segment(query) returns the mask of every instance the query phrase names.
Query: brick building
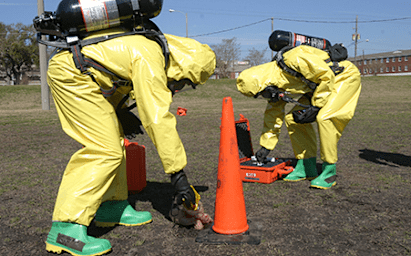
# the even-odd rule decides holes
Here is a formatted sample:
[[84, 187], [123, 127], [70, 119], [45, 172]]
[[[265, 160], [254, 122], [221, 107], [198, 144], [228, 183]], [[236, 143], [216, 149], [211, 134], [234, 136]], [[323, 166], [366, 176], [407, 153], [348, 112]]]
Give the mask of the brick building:
[[360, 71], [362, 75], [367, 76], [376, 75], [380, 76], [395, 75], [411, 75], [411, 50], [398, 50], [393, 52], [387, 52], [374, 54], [362, 55], [357, 56], [357, 58], [349, 58], [349, 60], [356, 64]]

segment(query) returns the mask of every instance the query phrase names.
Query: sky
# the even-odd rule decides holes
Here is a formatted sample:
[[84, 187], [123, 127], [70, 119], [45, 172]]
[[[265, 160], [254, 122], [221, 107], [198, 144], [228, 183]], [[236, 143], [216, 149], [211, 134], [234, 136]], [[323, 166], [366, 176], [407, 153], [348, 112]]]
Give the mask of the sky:
[[[271, 58], [271, 52], [268, 45], [268, 39], [273, 30], [284, 30], [306, 35], [324, 38], [333, 43], [343, 43], [348, 49], [349, 57], [355, 57], [355, 45], [352, 37], [355, 32], [356, 20], [358, 16], [357, 30], [360, 38], [357, 44], [357, 56], [391, 51], [411, 49], [411, 1], [389, 0], [364, 1], [358, 0], [332, 1], [314, 1], [290, 0], [286, 1], [264, 0], [245, 1], [241, 0], [207, 0], [203, 1], [191, 0], [164, 0], [161, 14], [153, 19], [153, 20], [164, 33], [185, 37], [187, 24], [189, 37], [210, 45], [221, 44], [222, 40], [236, 38], [236, 42], [241, 45], [241, 58], [245, 58], [251, 49], [263, 50], [267, 48], [266, 57]], [[32, 24], [33, 19], [38, 13], [36, 0], [0, 0], [0, 21], [7, 25], [19, 23], [26, 25]], [[54, 12], [60, 2], [56, 0], [43, 0], [44, 4], [44, 10]], [[170, 8], [177, 11], [169, 12]]]

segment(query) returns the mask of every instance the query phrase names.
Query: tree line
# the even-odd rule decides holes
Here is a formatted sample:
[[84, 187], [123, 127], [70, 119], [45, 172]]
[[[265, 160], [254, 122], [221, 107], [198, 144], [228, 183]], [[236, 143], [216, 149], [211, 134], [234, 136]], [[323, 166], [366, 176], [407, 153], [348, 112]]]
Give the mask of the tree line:
[[23, 73], [32, 69], [33, 64], [38, 66], [39, 61], [38, 46], [36, 38], [36, 31], [32, 25], [24, 25], [20, 23], [16, 24], [7, 25], [1, 22], [0, 23], [0, 71], [4, 72], [9, 79], [17, 84], [20, 84]]
[[[0, 78], [5, 77], [17, 84], [22, 84], [22, 74], [33, 69], [33, 65], [39, 67], [39, 55], [37, 39], [37, 32], [32, 25], [24, 25], [20, 23], [7, 25], [0, 21]], [[240, 45], [235, 37], [228, 39], [223, 39], [220, 44], [210, 45], [216, 55], [217, 67], [216, 72], [219, 78], [229, 78], [236, 61], [240, 60], [241, 52]], [[261, 50], [253, 48], [249, 51], [245, 60], [248, 61], [250, 66], [258, 65], [268, 61], [264, 56], [268, 48]]]
[[[234, 37], [230, 39], [223, 39], [220, 44], [212, 45], [210, 46], [214, 51], [216, 55], [216, 60], [217, 64], [216, 73], [218, 73], [219, 77], [223, 78], [227, 78], [234, 69], [234, 63], [240, 59], [241, 52], [241, 48], [239, 42], [238, 44], [237, 39], [238, 38]], [[262, 50], [258, 50], [254, 48], [248, 50], [248, 54], [245, 59], [249, 64], [250, 66], [254, 66], [259, 65], [268, 61], [265, 57], [265, 55], [267, 48]]]

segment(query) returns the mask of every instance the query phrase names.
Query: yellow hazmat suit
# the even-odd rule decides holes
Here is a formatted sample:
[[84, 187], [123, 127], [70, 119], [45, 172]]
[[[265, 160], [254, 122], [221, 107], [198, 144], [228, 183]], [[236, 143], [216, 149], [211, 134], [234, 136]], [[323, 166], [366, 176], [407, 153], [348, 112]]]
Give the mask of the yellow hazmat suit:
[[[69, 51], [61, 51], [50, 59], [48, 71], [48, 83], [51, 89], [63, 130], [71, 137], [84, 146], [72, 156], [65, 170], [58, 194], [53, 215], [53, 221], [72, 222], [87, 226], [89, 225], [101, 203], [110, 200], [126, 200], [128, 196], [124, 141], [124, 137], [115, 110], [123, 95], [133, 91], [142, 125], [156, 147], [166, 174], [178, 172], [184, 168], [187, 162], [185, 150], [176, 129], [176, 118], [169, 110], [173, 95], [167, 86], [167, 81], [187, 78], [196, 84], [203, 84], [215, 70], [215, 54], [207, 45], [203, 45], [194, 40], [170, 35], [166, 35], [171, 53], [168, 67], [165, 70], [165, 59], [159, 44], [140, 35], [131, 35], [117, 38], [84, 47], [82, 51], [83, 55], [104, 65], [104, 67], [126, 80], [132, 81], [132, 86], [120, 87], [112, 97], [107, 100], [103, 97], [99, 85], [104, 89], [112, 88], [112, 76], [93, 68], [89, 69], [91, 75], [81, 73], [75, 66], [72, 55]], [[105, 31], [91, 36], [123, 32], [117, 28], [109, 32]]]
[[[283, 56], [287, 66], [302, 74], [305, 78], [318, 84], [314, 91], [299, 79], [282, 70], [275, 61], [250, 68], [242, 72], [237, 79], [237, 89], [246, 96], [253, 96], [268, 86], [275, 86], [285, 92], [289, 93], [291, 97], [299, 97], [298, 101], [303, 104], [309, 104], [321, 108], [316, 118], [318, 126], [320, 140], [321, 158], [326, 163], [333, 164], [337, 162], [337, 143], [344, 129], [353, 116], [361, 89], [360, 74], [355, 65], [348, 61], [339, 62], [339, 65], [344, 67], [344, 71], [336, 76], [333, 72], [325, 61], [330, 58], [326, 52], [313, 47], [303, 45], [287, 51]], [[298, 124], [294, 122], [292, 114], [294, 110], [303, 109], [299, 106], [295, 106], [289, 113], [285, 114], [285, 102], [281, 100], [275, 103], [268, 103], [264, 117], [264, 126], [260, 140], [260, 145], [270, 150], [275, 148], [284, 118], [285, 119], [295, 155], [297, 159], [305, 159], [315, 157], [317, 153], [316, 135], [311, 124]], [[311, 103], [306, 93], [312, 93]]]

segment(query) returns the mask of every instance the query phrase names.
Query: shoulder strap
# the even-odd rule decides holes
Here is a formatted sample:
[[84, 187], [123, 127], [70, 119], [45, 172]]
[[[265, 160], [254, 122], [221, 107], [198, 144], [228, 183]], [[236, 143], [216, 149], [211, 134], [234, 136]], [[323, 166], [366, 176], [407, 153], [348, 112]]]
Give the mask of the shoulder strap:
[[277, 62], [281, 69], [282, 69], [293, 76], [298, 78], [302, 80], [307, 86], [313, 90], [315, 90], [318, 85], [318, 84], [315, 83], [307, 79], [300, 73], [287, 66], [284, 61], [283, 57], [283, 53], [287, 52], [288, 51], [295, 47], [290, 46], [286, 46], [279, 51], [278, 52], [274, 58]]
[[[87, 72], [90, 67], [94, 68], [118, 78], [117, 80], [113, 81], [113, 86], [110, 90], [106, 90], [99, 86], [102, 92], [105, 97], [112, 96], [119, 86], [131, 85], [131, 81], [121, 78], [113, 72], [107, 69], [101, 64], [90, 58], [85, 58], [81, 51], [82, 47], [93, 44], [124, 36], [135, 35], [143, 35], [156, 42], [161, 46], [165, 59], [165, 70], [168, 65], [170, 52], [169, 50], [167, 41], [164, 35], [152, 21], [148, 20], [147, 23], [150, 29], [141, 28], [128, 32], [116, 34], [81, 40], [76, 36], [65, 37], [65, 41], [60, 40], [52, 41], [41, 40], [41, 33], [37, 33], [37, 39], [39, 43], [58, 48], [70, 50], [73, 55], [73, 59], [76, 66], [81, 72]], [[97, 83], [92, 75], [91, 78]]]
[[92, 80], [98, 84], [94, 77], [88, 72], [88, 68], [92, 67], [98, 70], [106, 73], [118, 78], [118, 79], [112, 81], [113, 85], [109, 90], [103, 89], [100, 85], [100, 89], [104, 97], [109, 97], [113, 95], [119, 86], [126, 86], [131, 85], [131, 81], [125, 79], [119, 78], [119, 76], [113, 72], [107, 69], [94, 60], [89, 58], [85, 58], [81, 52], [81, 48], [79, 42], [70, 46], [70, 49], [73, 55], [73, 60], [77, 68], [82, 72], [89, 75], [92, 79]]
[[[276, 60], [281, 69], [282, 69], [288, 73], [300, 79], [313, 90], [315, 90], [318, 85], [318, 84], [315, 83], [307, 79], [300, 73], [294, 70], [286, 65], [283, 58], [283, 54], [295, 47], [289, 46], [285, 46], [287, 47], [282, 48], [276, 55], [273, 60]], [[328, 64], [331, 63], [333, 64], [329, 66], [332, 71], [336, 76], [344, 71], [344, 67], [339, 65], [338, 61], [334, 61], [330, 58], [324, 61]]]

